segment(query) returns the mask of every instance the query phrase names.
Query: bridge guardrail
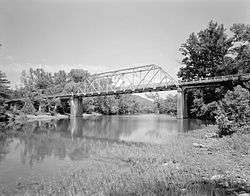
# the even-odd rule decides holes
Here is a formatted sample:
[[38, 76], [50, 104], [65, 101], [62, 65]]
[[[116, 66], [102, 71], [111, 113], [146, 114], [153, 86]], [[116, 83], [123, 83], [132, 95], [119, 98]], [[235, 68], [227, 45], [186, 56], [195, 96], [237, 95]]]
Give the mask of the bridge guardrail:
[[178, 80], [179, 85], [183, 85], [199, 83], [199, 82], [206, 83], [216, 81], [223, 81], [236, 80], [246, 77], [246, 78], [250, 78], [250, 74], [237, 74], [233, 75], [221, 76], [212, 77], [202, 78], [190, 80]]

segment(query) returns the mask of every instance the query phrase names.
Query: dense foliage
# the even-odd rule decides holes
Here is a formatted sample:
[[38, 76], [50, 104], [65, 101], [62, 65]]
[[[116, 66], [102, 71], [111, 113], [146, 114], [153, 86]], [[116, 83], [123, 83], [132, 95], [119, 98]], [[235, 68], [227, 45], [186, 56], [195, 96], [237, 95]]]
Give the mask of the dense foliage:
[[1, 70], [0, 73], [0, 96], [1, 98], [5, 98], [9, 97], [10, 92], [9, 87], [9, 83], [10, 83], [7, 79], [5, 73], [4, 74]]
[[157, 93], [153, 93], [155, 94], [148, 94], [147, 96], [152, 99], [154, 100], [154, 109], [156, 113], [165, 114], [173, 115], [177, 115], [177, 95], [172, 95], [170, 94], [163, 98]]
[[3, 118], [1, 117], [5, 112], [4, 101], [8, 98], [10, 97], [10, 92], [11, 94], [9, 87], [9, 83], [10, 83], [7, 79], [5, 74], [4, 73], [0, 71], [0, 118]]
[[182, 44], [180, 50], [183, 56], [182, 63], [185, 64], [185, 67], [181, 68], [178, 74], [183, 80], [188, 79], [188, 80], [196, 78], [207, 77], [212, 76], [216, 76], [221, 74], [223, 67], [225, 63], [225, 56], [228, 52], [229, 49], [233, 44], [231, 39], [229, 39], [225, 32], [225, 29], [223, 25], [219, 25], [215, 22], [211, 21], [206, 29], [200, 31], [198, 34], [192, 33], [186, 41], [186, 43]]
[[219, 135], [228, 135], [234, 132], [239, 128], [248, 125], [250, 125], [250, 92], [246, 89], [245, 89], [240, 86], [236, 86], [233, 91], [228, 91], [225, 96], [221, 101], [219, 101], [217, 112], [216, 120], [219, 127]]
[[[242, 24], [234, 24], [230, 29], [233, 35], [231, 37], [227, 35], [226, 30], [223, 25], [220, 25], [214, 21], [209, 21], [208, 27], [196, 34], [192, 33], [183, 45], [182, 43], [180, 50], [183, 56], [182, 62], [184, 66], [178, 71], [178, 76], [183, 80], [191, 80], [200, 78], [217, 76], [235, 74], [250, 73], [250, 26]], [[193, 102], [190, 102], [191, 108], [188, 112], [191, 117], [198, 118], [214, 119], [217, 101], [222, 99], [228, 90], [232, 90], [233, 86], [238, 84], [231, 84], [233, 85], [224, 86], [219, 88], [209, 87], [211, 88], [189, 90], [188, 95]], [[246, 88], [250, 87], [249, 83], [245, 83], [243, 84], [239, 84]]]
[[33, 103], [32, 104], [31, 100], [27, 99], [25, 102], [24, 106], [22, 107], [21, 112], [25, 114], [34, 114], [36, 112], [36, 108], [35, 110]]

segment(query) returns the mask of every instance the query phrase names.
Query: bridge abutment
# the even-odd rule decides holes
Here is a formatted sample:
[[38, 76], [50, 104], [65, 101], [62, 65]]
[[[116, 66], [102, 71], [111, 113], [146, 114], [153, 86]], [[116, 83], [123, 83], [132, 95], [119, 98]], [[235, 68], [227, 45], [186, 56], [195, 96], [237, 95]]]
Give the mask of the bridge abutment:
[[72, 97], [70, 100], [70, 113], [71, 117], [82, 117], [83, 113], [83, 107], [82, 98], [78, 97]]
[[184, 90], [180, 88], [178, 88], [177, 91], [177, 118], [182, 119], [188, 118], [187, 97], [187, 92]]

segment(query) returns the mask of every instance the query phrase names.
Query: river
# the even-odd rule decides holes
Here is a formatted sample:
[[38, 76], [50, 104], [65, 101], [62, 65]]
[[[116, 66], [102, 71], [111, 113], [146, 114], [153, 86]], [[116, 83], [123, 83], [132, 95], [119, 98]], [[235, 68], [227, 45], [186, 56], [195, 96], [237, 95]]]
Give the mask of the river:
[[125, 142], [131, 142], [163, 144], [167, 142], [177, 135], [185, 132], [206, 126], [206, 123], [200, 120], [194, 120], [188, 119], [184, 120], [180, 120], [164, 115], [155, 115], [148, 115], [99, 116], [90, 117], [86, 119], [81, 118], [54, 120], [47, 122], [38, 121], [17, 125], [14, 129], [22, 134], [15, 137], [0, 139], [0, 187], [4, 188], [16, 186], [17, 182], [24, 181], [31, 179], [44, 180], [57, 178], [81, 167], [84, 162], [91, 154], [91, 145], [83, 147], [82, 143], [86, 143], [90, 141]]

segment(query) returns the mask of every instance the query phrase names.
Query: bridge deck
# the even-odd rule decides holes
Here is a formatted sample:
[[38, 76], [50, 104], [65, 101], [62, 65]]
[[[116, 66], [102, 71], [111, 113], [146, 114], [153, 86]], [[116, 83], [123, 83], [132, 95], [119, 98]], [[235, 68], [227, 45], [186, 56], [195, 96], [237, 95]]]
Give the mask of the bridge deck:
[[173, 86], [162, 86], [158, 87], [144, 88], [133, 89], [119, 90], [114, 91], [98, 92], [80, 93], [73, 94], [69, 94], [55, 95], [47, 96], [47, 98], [56, 98], [54, 97], [62, 98], [79, 97], [90, 97], [101, 96], [112, 95], [127, 94], [140, 93], [149, 92], [153, 92], [166, 91], [177, 90], [177, 86], [175, 85], [171, 85]]
[[238, 74], [236, 75], [219, 76], [215, 77], [202, 78], [195, 80], [197, 79], [194, 79], [190, 81], [179, 81], [179, 86], [187, 86], [204, 84], [221, 83], [231, 81], [246, 81], [250, 80], [250, 74], [244, 74], [240, 75]]

